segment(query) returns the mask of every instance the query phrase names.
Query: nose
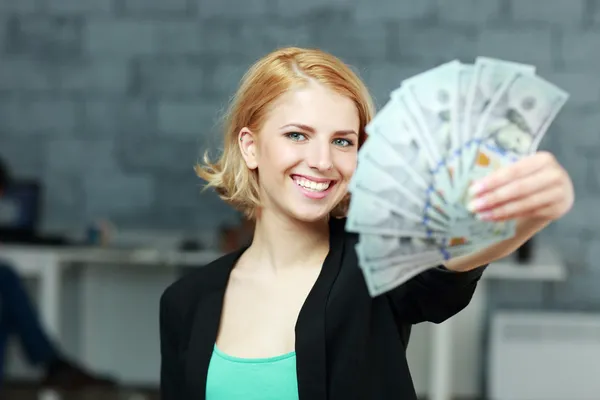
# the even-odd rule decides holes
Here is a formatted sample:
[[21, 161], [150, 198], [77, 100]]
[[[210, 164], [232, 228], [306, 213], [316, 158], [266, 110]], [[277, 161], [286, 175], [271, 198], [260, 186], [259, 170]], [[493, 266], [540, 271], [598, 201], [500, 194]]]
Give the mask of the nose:
[[329, 143], [323, 143], [320, 141], [313, 141], [312, 146], [308, 149], [309, 153], [307, 157], [308, 163], [310, 168], [316, 170], [323, 172], [330, 171], [333, 167], [333, 162], [332, 158], [331, 149]]

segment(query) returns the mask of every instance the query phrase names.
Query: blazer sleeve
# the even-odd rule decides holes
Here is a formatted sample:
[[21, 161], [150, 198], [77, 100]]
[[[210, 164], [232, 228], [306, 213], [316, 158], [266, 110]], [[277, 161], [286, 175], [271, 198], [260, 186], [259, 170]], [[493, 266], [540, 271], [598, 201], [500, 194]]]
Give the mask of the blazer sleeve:
[[184, 398], [182, 391], [184, 387], [183, 380], [183, 369], [180, 360], [179, 353], [181, 338], [182, 320], [179, 316], [171, 295], [172, 293], [167, 289], [161, 297], [160, 302], [159, 321], [160, 343], [161, 358], [160, 377], [160, 391], [162, 400], [179, 400]]
[[462, 310], [470, 303], [478, 282], [487, 266], [485, 265], [466, 272], [455, 272], [441, 266], [427, 270], [408, 281], [402, 285], [387, 293], [398, 322], [416, 324], [422, 322], [440, 323], [452, 317]]

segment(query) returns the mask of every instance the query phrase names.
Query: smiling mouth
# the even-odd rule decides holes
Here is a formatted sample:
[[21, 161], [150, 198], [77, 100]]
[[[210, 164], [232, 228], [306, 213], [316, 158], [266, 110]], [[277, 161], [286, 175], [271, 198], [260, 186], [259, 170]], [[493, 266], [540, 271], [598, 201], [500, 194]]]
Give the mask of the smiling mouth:
[[296, 175], [293, 175], [292, 178], [296, 184], [306, 190], [314, 192], [323, 192], [329, 189], [336, 181], [331, 180], [321, 181], [320, 182], [314, 181], [304, 177]]

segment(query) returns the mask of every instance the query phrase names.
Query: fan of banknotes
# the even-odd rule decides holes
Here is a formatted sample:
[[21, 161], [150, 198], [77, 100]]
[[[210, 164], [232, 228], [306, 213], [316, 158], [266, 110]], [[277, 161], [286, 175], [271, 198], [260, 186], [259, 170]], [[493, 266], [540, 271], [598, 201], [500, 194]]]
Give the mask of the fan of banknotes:
[[547, 129], [569, 97], [566, 92], [537, 75], [534, 66], [479, 56], [473, 65], [454, 60], [403, 81], [398, 89], [393, 90], [387, 103], [367, 126], [368, 139], [359, 152], [358, 167], [350, 183], [351, 201], [345, 229], [360, 234], [356, 250], [370, 294], [375, 296], [397, 287], [427, 269], [438, 266], [451, 258], [474, 252], [492, 244], [512, 237], [515, 233], [515, 221], [501, 222], [484, 222], [468, 210], [469, 188], [471, 182], [536, 151]]

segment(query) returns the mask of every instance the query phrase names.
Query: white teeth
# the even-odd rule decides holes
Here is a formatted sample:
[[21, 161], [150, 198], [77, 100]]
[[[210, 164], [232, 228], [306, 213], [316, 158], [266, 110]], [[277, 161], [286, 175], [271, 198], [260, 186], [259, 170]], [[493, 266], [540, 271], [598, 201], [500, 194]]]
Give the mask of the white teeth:
[[307, 189], [320, 192], [328, 189], [331, 183], [331, 181], [322, 183], [318, 183], [304, 178], [296, 178], [298, 177], [294, 178], [295, 183], [304, 188]]

